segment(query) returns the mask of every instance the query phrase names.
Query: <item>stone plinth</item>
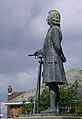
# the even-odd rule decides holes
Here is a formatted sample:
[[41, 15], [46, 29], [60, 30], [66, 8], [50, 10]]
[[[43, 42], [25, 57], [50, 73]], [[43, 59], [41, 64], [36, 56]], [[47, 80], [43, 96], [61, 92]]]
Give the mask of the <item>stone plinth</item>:
[[[21, 117], [23, 118], [20, 117], [19, 119], [82, 119], [82, 117], [69, 116], [34, 116], [30, 117]], [[16, 118], [15, 117], [15, 119], [16, 119]]]

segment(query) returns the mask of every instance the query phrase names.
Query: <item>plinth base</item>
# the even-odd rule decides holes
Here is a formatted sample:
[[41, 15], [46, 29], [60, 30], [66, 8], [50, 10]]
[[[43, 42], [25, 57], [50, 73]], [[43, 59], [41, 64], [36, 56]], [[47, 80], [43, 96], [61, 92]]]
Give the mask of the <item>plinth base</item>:
[[31, 114], [33, 115], [27, 115], [26, 117], [22, 116], [24, 117], [19, 117], [19, 119], [23, 119], [21, 118], [26, 119], [82, 119], [82, 117], [70, 116], [60, 116], [56, 114], [57, 115], [53, 114], [48, 113], [50, 114], [47, 113], [46, 115], [40, 114], [33, 114], [35, 115]]

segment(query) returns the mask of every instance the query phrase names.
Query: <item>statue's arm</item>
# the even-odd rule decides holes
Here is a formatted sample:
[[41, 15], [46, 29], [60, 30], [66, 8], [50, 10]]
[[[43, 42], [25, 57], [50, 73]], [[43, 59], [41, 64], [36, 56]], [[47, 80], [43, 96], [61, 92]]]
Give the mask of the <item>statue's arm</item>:
[[66, 59], [63, 52], [61, 45], [60, 32], [58, 28], [53, 28], [51, 32], [51, 41], [52, 39], [53, 46], [57, 53], [59, 55], [63, 62], [66, 62]]

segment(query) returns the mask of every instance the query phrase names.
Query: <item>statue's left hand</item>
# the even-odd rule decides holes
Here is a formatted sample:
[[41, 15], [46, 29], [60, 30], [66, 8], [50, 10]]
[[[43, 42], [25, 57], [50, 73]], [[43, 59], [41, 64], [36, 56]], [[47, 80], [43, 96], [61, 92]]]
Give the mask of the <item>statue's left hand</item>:
[[63, 57], [62, 60], [64, 64], [66, 61], [66, 57]]
[[65, 61], [67, 60], [65, 56], [63, 59], [63, 62], [67, 62]]
[[63, 54], [61, 57], [63, 63], [67, 62], [66, 61], [66, 58]]

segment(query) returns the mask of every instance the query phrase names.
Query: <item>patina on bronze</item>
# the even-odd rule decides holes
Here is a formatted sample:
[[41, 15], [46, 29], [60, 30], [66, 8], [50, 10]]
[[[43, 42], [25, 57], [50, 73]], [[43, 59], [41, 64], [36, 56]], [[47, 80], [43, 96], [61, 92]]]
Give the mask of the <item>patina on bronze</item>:
[[56, 10], [51, 10], [48, 12], [47, 21], [47, 22], [50, 27], [47, 32], [47, 33], [43, 46], [44, 47], [40, 50], [35, 52], [34, 54], [37, 55], [43, 55], [43, 83], [47, 83], [45, 84], [49, 87], [50, 99], [50, 107], [46, 110], [41, 113], [56, 113], [57, 115], [58, 111], [58, 107], [59, 97], [60, 97], [58, 85], [66, 84], [67, 82], [64, 69], [63, 64], [65, 61], [66, 63], [66, 57], [64, 55], [61, 45], [62, 38], [62, 34], [60, 26], [60, 21], [61, 17], [59, 12]]

